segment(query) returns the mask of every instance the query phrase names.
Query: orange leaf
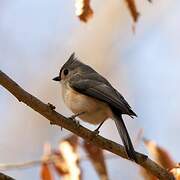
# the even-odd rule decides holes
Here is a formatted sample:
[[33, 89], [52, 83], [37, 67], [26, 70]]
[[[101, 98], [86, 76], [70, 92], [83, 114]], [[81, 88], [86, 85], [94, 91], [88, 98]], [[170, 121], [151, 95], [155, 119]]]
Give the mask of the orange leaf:
[[170, 170], [170, 171], [174, 176], [176, 180], [180, 180], [180, 165], [178, 163], [178, 166]]
[[47, 163], [42, 163], [41, 166], [41, 171], [40, 176], [41, 174], [41, 180], [53, 180], [52, 174], [49, 167]]
[[93, 13], [93, 11], [90, 6], [90, 0], [76, 0], [75, 5], [76, 10], [75, 12], [77, 16], [78, 16], [81, 21], [86, 22], [92, 17]]
[[52, 164], [56, 171], [59, 175], [63, 176], [70, 173], [69, 172], [69, 171], [66, 163], [63, 158], [61, 153], [59, 152], [53, 152], [52, 158], [53, 160], [53, 164]]
[[62, 178], [66, 180], [80, 180], [81, 178], [81, 172], [79, 164], [79, 156], [77, 153], [78, 137], [74, 135], [73, 135], [68, 138], [63, 140], [59, 143], [59, 152], [54, 153], [54, 166], [57, 171], [61, 176], [62, 174]]
[[140, 14], [139, 13], [137, 10], [135, 2], [135, 0], [125, 0], [127, 5], [128, 5], [128, 8], [130, 12], [134, 22], [137, 22], [138, 19]]
[[153, 141], [152, 141], [145, 139], [144, 138], [144, 142], [150, 154], [155, 158], [156, 162], [157, 162], [163, 167], [167, 169], [171, 169], [175, 166], [175, 162], [172, 159], [170, 155], [166, 150], [159, 146]]
[[66, 141], [71, 144], [72, 147], [74, 152], [77, 152], [78, 142], [79, 138], [78, 140], [78, 136], [74, 135], [71, 135], [71, 136], [63, 140], [63, 141], [61, 142]]
[[103, 152], [103, 150], [94, 145], [89, 143], [85, 141], [84, 141], [83, 145], [85, 150], [87, 153], [92, 163], [98, 174], [100, 178], [101, 179], [105, 180], [109, 179], [108, 176], [105, 160]]

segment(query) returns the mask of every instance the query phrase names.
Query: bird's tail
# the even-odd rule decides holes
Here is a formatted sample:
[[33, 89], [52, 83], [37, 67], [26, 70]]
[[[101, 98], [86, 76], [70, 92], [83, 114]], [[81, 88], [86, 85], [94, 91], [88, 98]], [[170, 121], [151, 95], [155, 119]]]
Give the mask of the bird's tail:
[[124, 145], [126, 152], [129, 158], [130, 159], [136, 162], [137, 162], [136, 152], [135, 151], [129, 135], [123, 120], [122, 117], [123, 116], [119, 113], [113, 111], [114, 113], [114, 120], [120, 136]]

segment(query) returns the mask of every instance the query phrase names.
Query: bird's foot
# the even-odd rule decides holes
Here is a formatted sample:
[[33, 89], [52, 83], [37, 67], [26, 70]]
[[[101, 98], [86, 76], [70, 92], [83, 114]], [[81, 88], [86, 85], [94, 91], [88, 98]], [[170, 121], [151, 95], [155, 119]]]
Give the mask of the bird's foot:
[[80, 125], [80, 124], [79, 120], [76, 120], [75, 118], [71, 120], [73, 120], [73, 121], [76, 125], [78, 128]]
[[94, 135], [97, 136], [98, 136], [100, 132], [99, 129], [100, 128], [96, 128], [93, 132]]
[[105, 121], [102, 121], [99, 125], [93, 132], [96, 136], [99, 135], [100, 131], [99, 130], [101, 126], [102, 126]]
[[73, 123], [74, 121], [79, 128], [80, 124], [78, 120], [75, 118], [78, 117], [80, 115], [81, 115], [85, 112], [80, 112], [82, 113], [78, 113], [73, 115], [69, 117], [69, 119], [73, 120]]

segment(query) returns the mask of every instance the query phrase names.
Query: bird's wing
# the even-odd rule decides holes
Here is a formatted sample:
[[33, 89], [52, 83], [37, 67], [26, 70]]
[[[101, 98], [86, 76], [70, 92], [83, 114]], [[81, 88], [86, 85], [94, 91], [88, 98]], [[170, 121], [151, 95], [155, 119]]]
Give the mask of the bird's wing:
[[102, 81], [98, 81], [90, 79], [86, 79], [81, 77], [82, 78], [78, 78], [70, 80], [70, 86], [75, 90], [81, 93], [95, 98], [107, 103], [111, 106], [116, 108], [119, 109], [122, 114], [127, 114], [131, 116], [136, 116], [136, 115], [131, 109], [131, 108], [121, 94], [113, 88], [110, 84], [111, 83], [103, 83]]

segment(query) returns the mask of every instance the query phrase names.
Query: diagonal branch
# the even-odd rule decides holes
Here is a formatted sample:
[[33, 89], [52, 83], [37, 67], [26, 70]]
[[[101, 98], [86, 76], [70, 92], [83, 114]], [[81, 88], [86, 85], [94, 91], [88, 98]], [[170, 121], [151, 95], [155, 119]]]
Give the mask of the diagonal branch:
[[7, 174], [0, 173], [0, 179], [3, 180], [15, 180], [15, 179], [11, 177], [6, 175]]
[[[64, 128], [70, 131], [79, 136], [85, 140], [92, 143], [97, 146], [101, 148], [111, 152], [123, 158], [128, 159], [124, 147], [110, 140], [106, 139], [101, 136], [97, 135], [97, 136], [92, 133], [93, 132], [89, 130], [81, 125], [79, 126], [70, 119], [67, 118], [53, 110], [52, 109], [49, 105], [44, 103], [37, 98], [27, 92], [23, 89], [15, 82], [4, 73], [0, 70], [0, 84], [19, 100], [19, 101], [24, 103], [39, 113], [47, 119], [45, 120], [49, 120], [51, 124], [54, 124]], [[161, 167], [153, 161], [146, 156], [140, 153], [137, 152], [138, 164], [160, 179], [169, 180], [173, 180], [174, 178], [169, 172]]]

